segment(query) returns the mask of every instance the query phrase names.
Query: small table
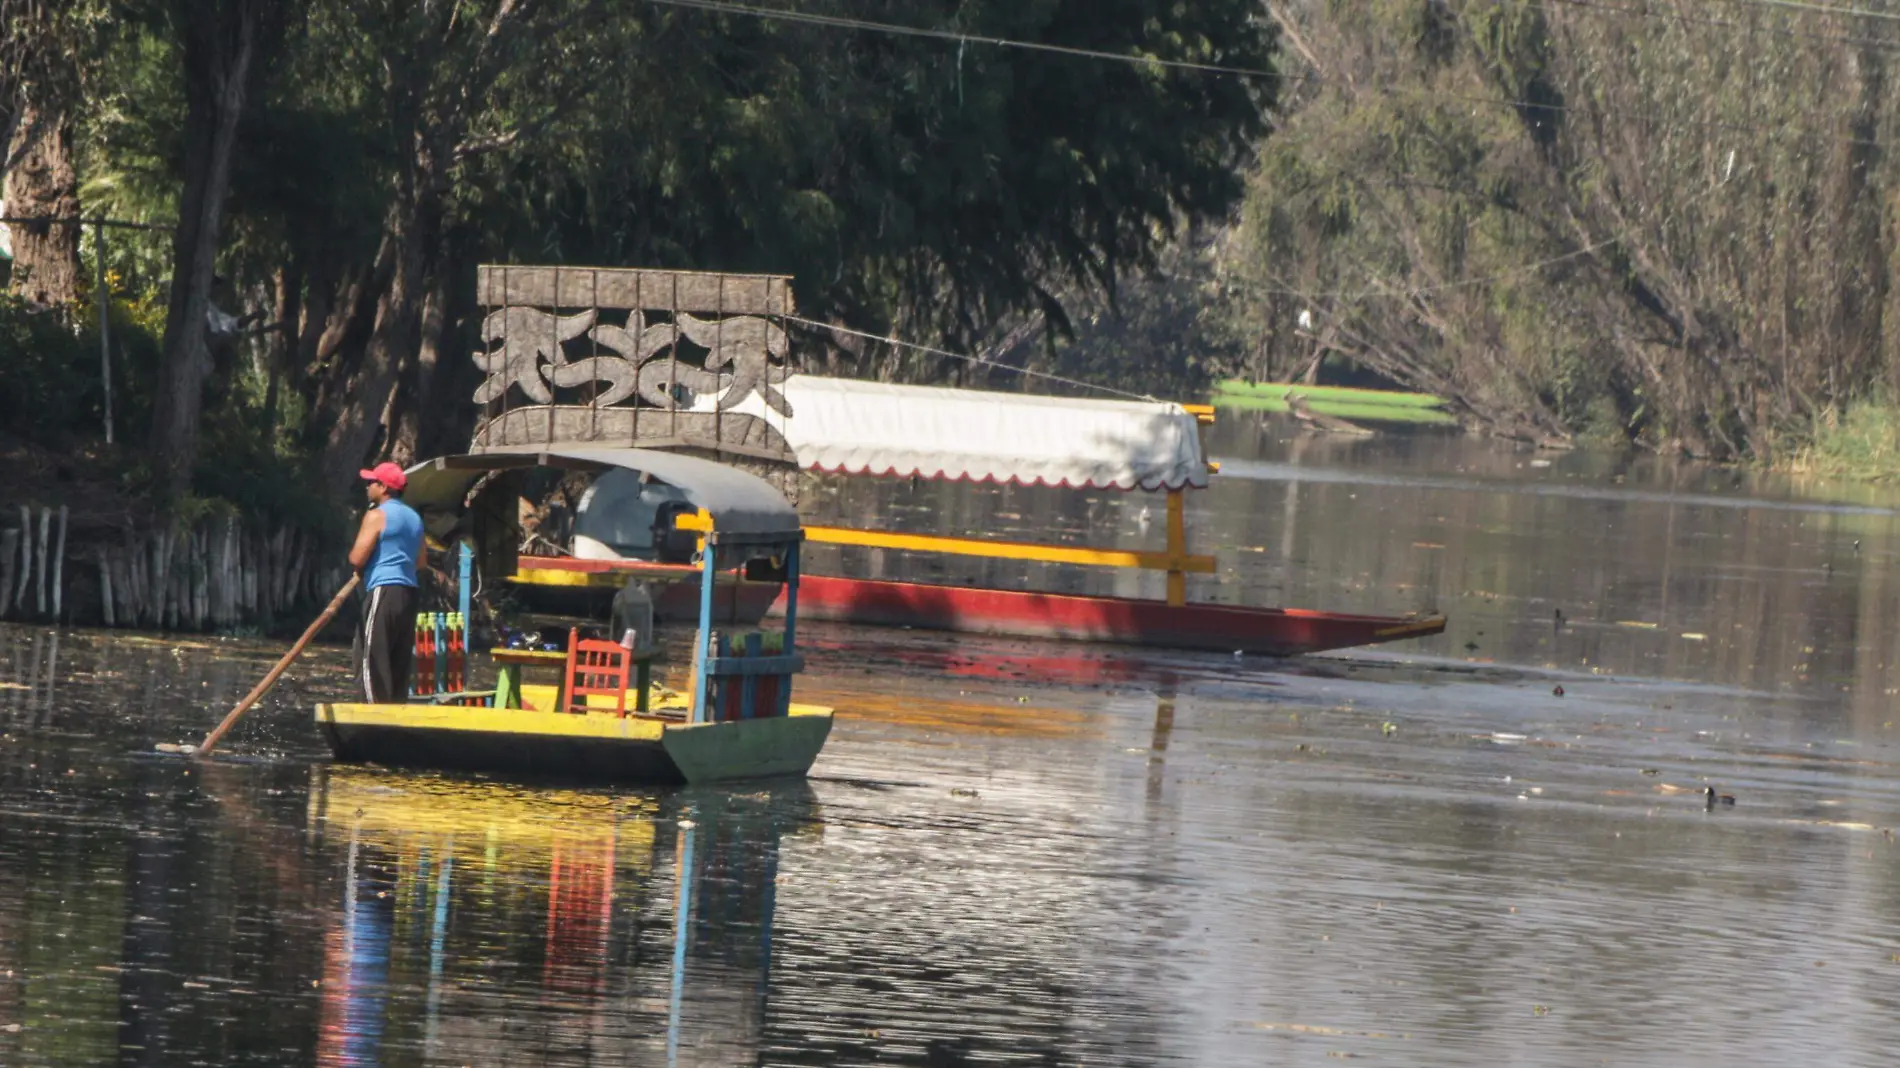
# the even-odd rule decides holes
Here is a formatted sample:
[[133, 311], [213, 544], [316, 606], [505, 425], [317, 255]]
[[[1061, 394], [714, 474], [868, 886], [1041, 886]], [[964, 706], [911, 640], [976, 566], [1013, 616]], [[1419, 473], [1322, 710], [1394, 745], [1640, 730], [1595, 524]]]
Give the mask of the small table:
[[[565, 670], [568, 655], [565, 651], [495, 648], [490, 651], [491, 658], [498, 667], [495, 700], [495, 708], [522, 708], [520, 671], [527, 667], [551, 667], [561, 671], [556, 703], [557, 709], [565, 708], [567, 680]], [[643, 715], [649, 711], [649, 698], [652, 651], [629, 652], [634, 670], [636, 699], [634, 711]]]

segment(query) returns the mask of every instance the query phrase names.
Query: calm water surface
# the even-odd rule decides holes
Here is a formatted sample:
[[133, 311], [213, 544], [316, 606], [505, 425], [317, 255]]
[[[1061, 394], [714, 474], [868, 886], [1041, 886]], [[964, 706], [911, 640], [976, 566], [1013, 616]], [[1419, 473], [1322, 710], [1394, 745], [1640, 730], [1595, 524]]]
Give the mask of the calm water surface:
[[[1220, 559], [1196, 599], [1362, 611], [1449, 613], [1443, 637], [1296, 663], [819, 627], [801, 695], [839, 706], [839, 724], [809, 783], [732, 791], [566, 789], [332, 765], [307, 720], [309, 704], [347, 689], [341, 650], [310, 655], [208, 766], [153, 753], [153, 743], [193, 740], [264, 671], [279, 645], [0, 627], [0, 1065], [1333, 1064], [1888, 1064], [1900, 1042], [1900, 774], [1897, 496], [1636, 460], [1536, 453], [1460, 438], [1317, 440], [1256, 419], [1227, 417], [1213, 443], [1225, 473], [1189, 510], [1196, 548]], [[806, 495], [813, 517], [1135, 546], [1161, 544], [1158, 502], [1120, 495], [828, 482]], [[827, 561], [861, 571], [1159, 595], [1158, 577], [962, 560], [933, 565], [865, 551]], [[1709, 812], [1699, 792], [1711, 782], [1738, 802]]]

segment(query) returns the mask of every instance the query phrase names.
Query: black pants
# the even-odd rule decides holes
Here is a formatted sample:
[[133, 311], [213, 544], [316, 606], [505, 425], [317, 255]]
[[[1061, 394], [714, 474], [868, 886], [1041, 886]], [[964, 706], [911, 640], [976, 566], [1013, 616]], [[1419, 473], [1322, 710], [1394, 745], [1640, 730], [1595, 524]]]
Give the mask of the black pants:
[[356, 633], [355, 650], [359, 685], [368, 703], [404, 703], [409, 697], [415, 638], [417, 589], [411, 586], [385, 585], [373, 588], [364, 600], [361, 625]]

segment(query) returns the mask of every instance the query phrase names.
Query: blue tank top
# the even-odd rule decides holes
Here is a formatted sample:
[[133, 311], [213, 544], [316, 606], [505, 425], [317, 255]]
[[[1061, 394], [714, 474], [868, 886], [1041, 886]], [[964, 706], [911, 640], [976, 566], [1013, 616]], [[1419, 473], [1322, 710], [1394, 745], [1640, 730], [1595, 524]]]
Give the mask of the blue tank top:
[[416, 511], [399, 499], [389, 497], [378, 506], [384, 517], [384, 528], [379, 538], [374, 555], [365, 570], [365, 589], [372, 589], [387, 585], [417, 586], [417, 562], [420, 555], [423, 532], [421, 519]]

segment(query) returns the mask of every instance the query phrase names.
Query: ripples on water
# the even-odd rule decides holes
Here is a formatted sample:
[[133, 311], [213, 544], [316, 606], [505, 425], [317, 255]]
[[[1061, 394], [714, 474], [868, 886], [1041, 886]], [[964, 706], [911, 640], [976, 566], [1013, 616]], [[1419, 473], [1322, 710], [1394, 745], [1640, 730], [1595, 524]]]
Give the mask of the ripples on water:
[[[210, 765], [153, 754], [152, 744], [194, 739], [280, 651], [270, 644], [0, 628], [0, 1064], [1132, 1064], [1777, 1064], [1883, 1064], [1900, 1045], [1900, 886], [1889, 828], [1900, 822], [1893, 705], [1892, 511], [1872, 497], [1832, 511], [1722, 473], [1597, 469], [1583, 456], [1520, 469], [1534, 455], [1464, 442], [1374, 443], [1294, 456], [1259, 424], [1240, 423], [1215, 452], [1256, 462], [1206, 496], [1197, 528], [1223, 564], [1202, 595], [1350, 610], [1446, 609], [1454, 622], [1446, 636], [1385, 651], [1288, 663], [816, 627], [803, 694], [844, 710], [811, 782], [733, 791], [562, 789], [329, 765], [306, 710], [347, 686], [341, 651], [316, 650]], [[871, 483], [818, 499], [836, 514], [886, 504], [918, 524], [1033, 529], [1042, 513], [1076, 540], [1145, 543], [1129, 499], [963, 490], [926, 513], [933, 489]], [[1739, 797], [1736, 807], [1705, 810], [1706, 782]], [[1071, 585], [1147, 580], [1049, 572]], [[1731, 506], [1748, 489], [1777, 507]]]

